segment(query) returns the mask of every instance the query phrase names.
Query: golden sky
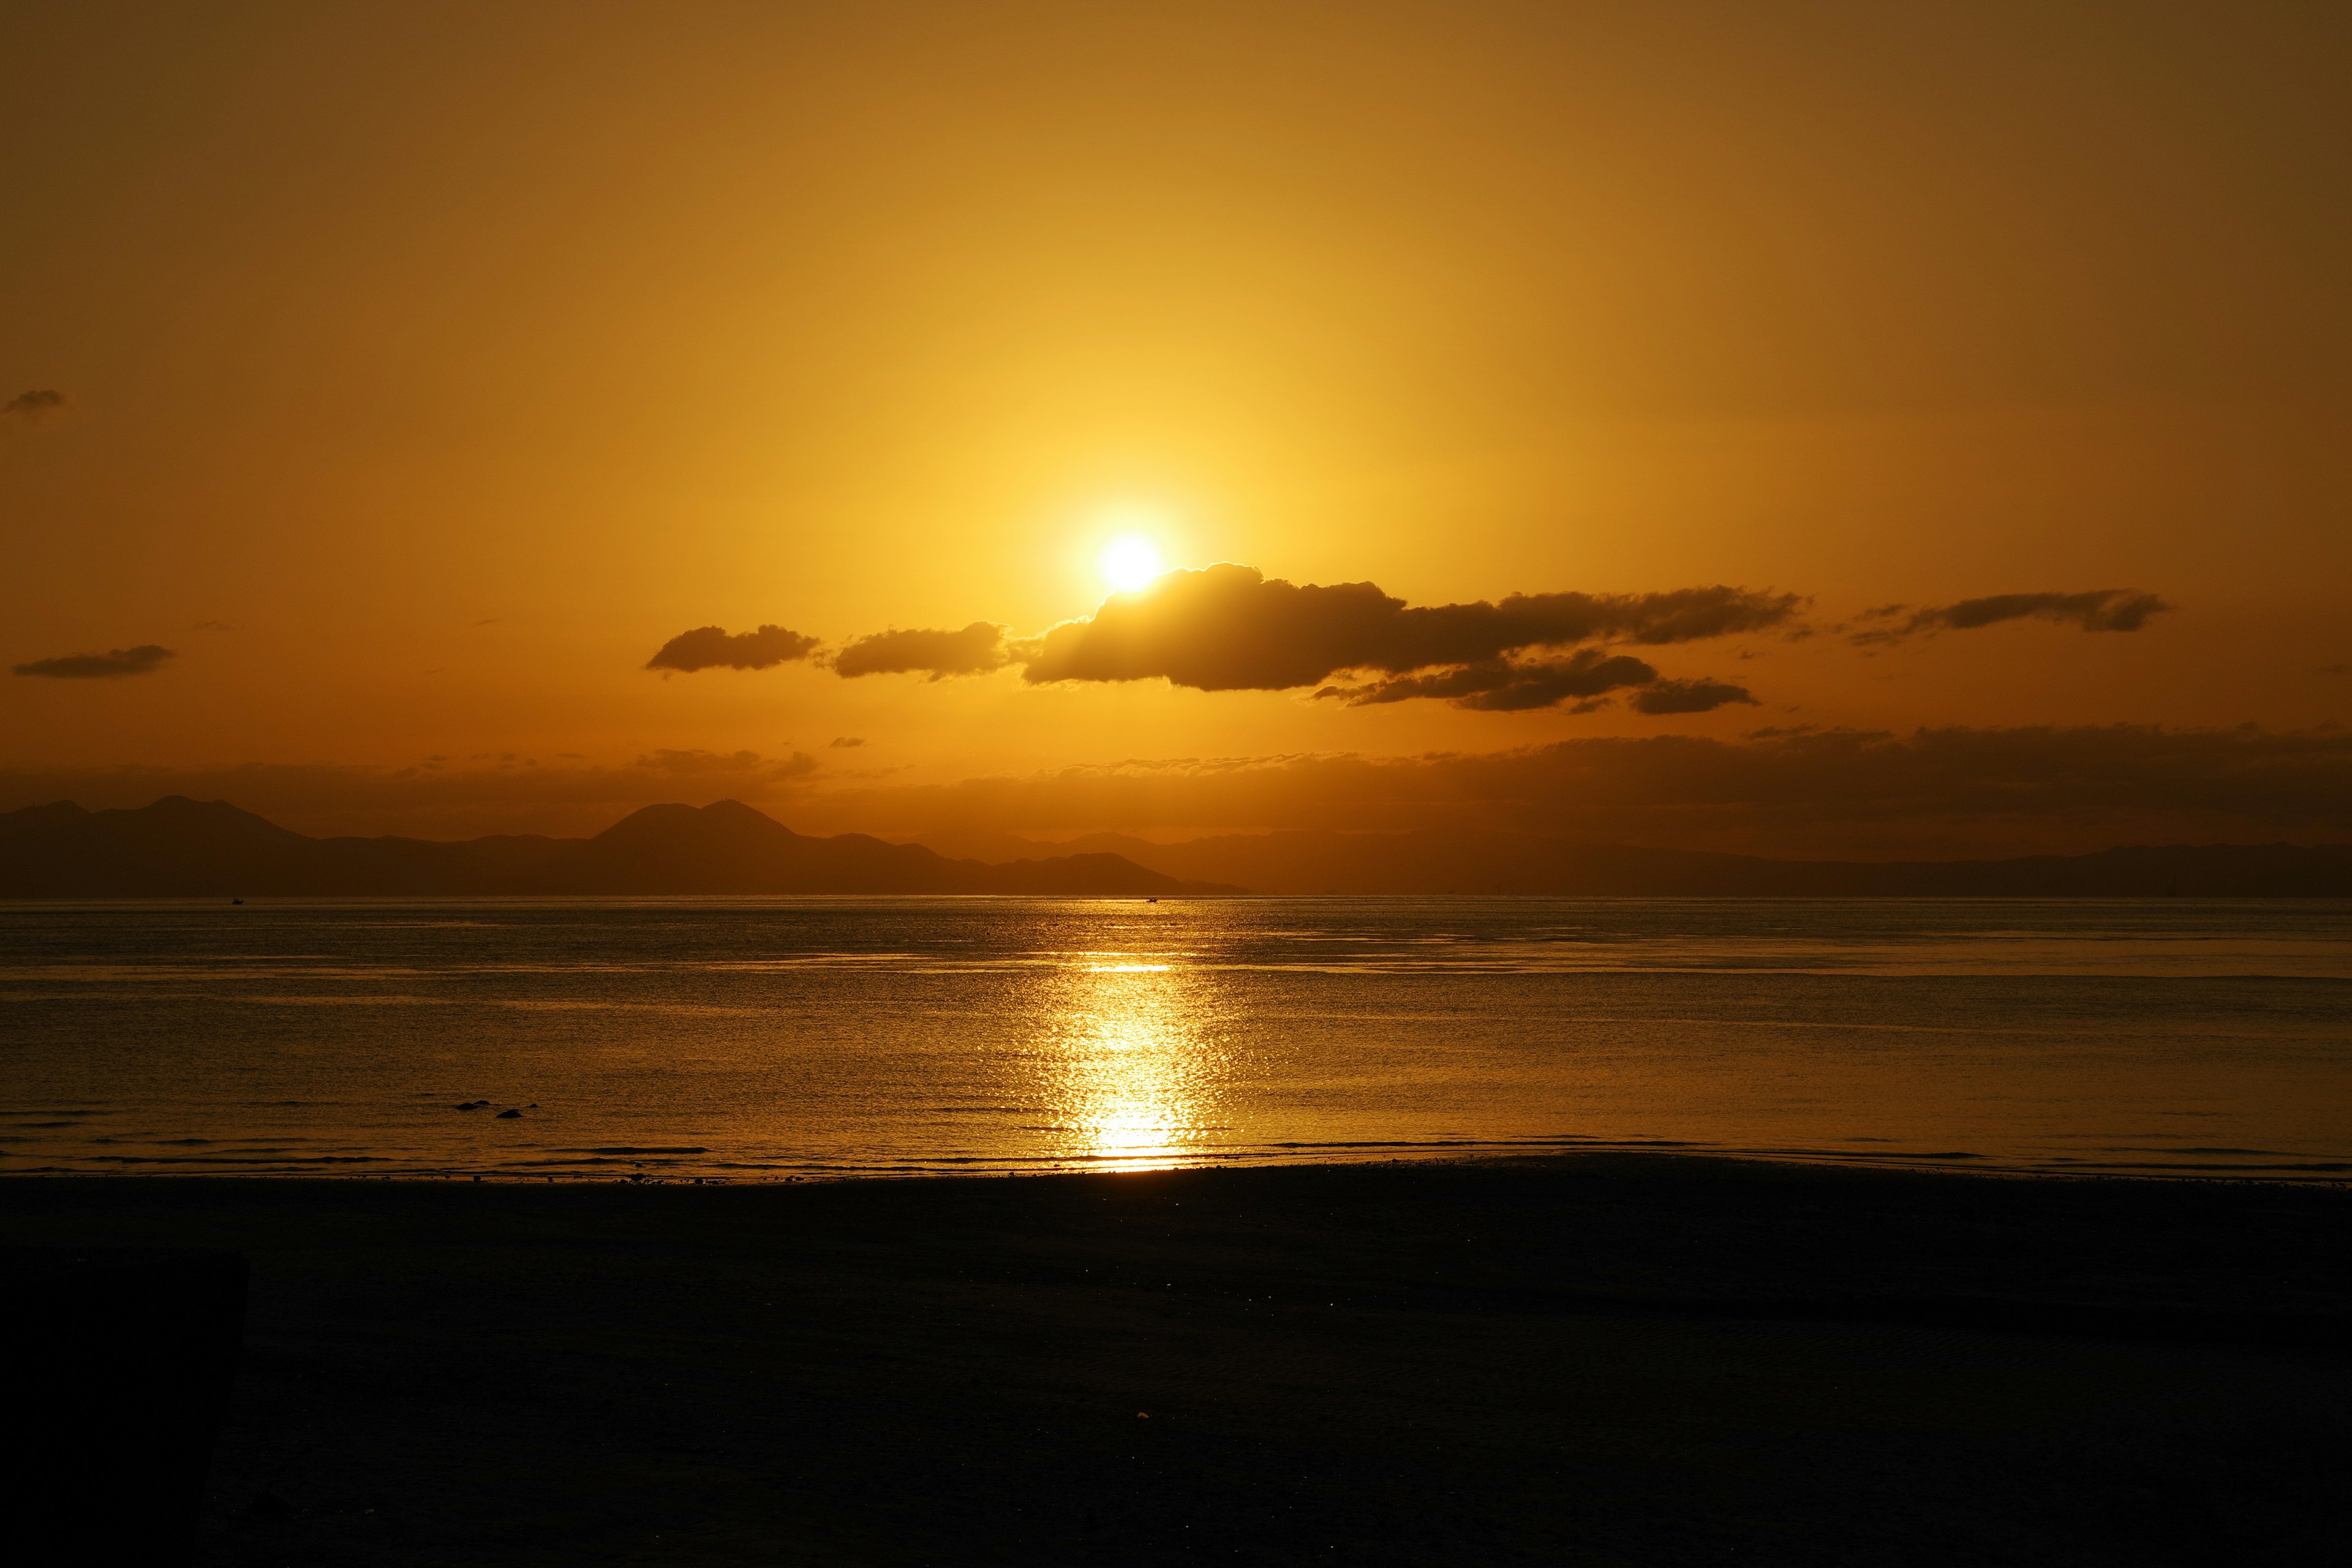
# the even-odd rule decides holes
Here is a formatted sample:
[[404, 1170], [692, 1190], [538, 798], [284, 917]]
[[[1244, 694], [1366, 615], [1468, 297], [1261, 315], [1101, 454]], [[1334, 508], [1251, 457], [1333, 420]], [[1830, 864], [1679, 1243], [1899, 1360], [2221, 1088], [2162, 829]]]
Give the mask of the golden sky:
[[[2338, 5], [273, 5], [12, 7], [0, 68], [13, 168], [0, 216], [0, 523], [1, 803], [135, 804], [172, 780], [248, 779], [238, 801], [313, 831], [593, 830], [635, 802], [740, 794], [798, 826], [919, 831], [945, 785], [1119, 764], [1498, 754], [1601, 737], [1702, 736], [1752, 756], [1755, 731], [2139, 730], [2321, 737], [2352, 715], [2352, 12]], [[1439, 694], [1358, 703], [1313, 692], [1381, 679], [1479, 684], [1459, 659], [1236, 690], [1053, 674], [1029, 640], [1097, 610], [1105, 542], [1143, 532], [1177, 569], [1234, 562], [1290, 584], [1370, 584], [1413, 608], [1572, 593], [1616, 603], [1715, 585], [1798, 599], [1777, 623], [1648, 643], [1633, 609], [1573, 640], [1484, 649], [1488, 673], [1637, 658], [1647, 682], [1500, 711]], [[854, 638], [1002, 626], [1003, 668], [944, 678], [835, 670]], [[681, 632], [766, 626], [815, 643], [761, 669], [646, 668]], [[2162, 772], [2058, 836], [2105, 842], [2187, 786]], [[1705, 680], [1748, 693], [1704, 711], [1640, 712], [1642, 692]], [[1177, 808], [1148, 820], [1024, 820], [1034, 831], [1199, 826]], [[1162, 629], [1202, 658], [1233, 653], [1216, 618]], [[2014, 613], [1932, 614], [2008, 595]]]

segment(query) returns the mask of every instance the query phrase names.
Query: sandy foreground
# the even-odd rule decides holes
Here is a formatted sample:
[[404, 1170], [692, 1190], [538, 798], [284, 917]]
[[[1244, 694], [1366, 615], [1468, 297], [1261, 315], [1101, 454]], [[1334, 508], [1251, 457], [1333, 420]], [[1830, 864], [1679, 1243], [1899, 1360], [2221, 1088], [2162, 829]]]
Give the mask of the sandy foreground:
[[2133, 1563], [2333, 1557], [2352, 1426], [2352, 1191], [2282, 1185], [1996, 1179], [1616, 1154], [1548, 1160], [727, 1187], [153, 1179], [0, 1181], [0, 1243], [229, 1247], [253, 1267], [246, 1352], [213, 1476], [200, 1561], [211, 1563]]

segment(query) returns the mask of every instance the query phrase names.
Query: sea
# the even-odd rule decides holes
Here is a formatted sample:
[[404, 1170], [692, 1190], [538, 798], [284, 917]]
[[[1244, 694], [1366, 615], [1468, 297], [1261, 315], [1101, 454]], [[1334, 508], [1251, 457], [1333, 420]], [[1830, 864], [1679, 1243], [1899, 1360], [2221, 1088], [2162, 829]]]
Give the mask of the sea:
[[1646, 1150], [1748, 1155], [1843, 1164], [2322, 1182], [2352, 1180], [2352, 901], [1425, 898], [1069, 899], [871, 897], [0, 903], [0, 1173], [740, 1182]]

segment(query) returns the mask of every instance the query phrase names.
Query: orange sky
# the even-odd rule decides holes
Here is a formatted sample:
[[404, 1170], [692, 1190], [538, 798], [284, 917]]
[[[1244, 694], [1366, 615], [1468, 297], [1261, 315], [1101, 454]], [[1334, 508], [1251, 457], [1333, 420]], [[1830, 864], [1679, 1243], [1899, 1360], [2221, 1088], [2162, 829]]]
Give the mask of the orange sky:
[[[128, 805], [144, 779], [259, 763], [376, 771], [625, 770], [664, 752], [762, 758], [727, 786], [799, 823], [911, 831], [876, 792], [1141, 759], [1489, 753], [1587, 736], [1742, 735], [1762, 727], [2143, 726], [2305, 731], [2352, 718], [2352, 14], [2336, 5], [1253, 5], [55, 7], [14, 16], [1, 67], [14, 173], [0, 215], [0, 395], [62, 393], [0, 416], [0, 664], [161, 645], [173, 655], [134, 676], [0, 678], [0, 808], [57, 795]], [[819, 662], [659, 676], [645, 661], [682, 630], [777, 624], [822, 640], [988, 620], [1026, 637], [1096, 608], [1097, 547], [1140, 517], [1176, 566], [1239, 561], [1300, 584], [1371, 581], [1415, 606], [1558, 591], [1634, 595], [1720, 584], [1807, 595], [1814, 628], [1631, 649], [1667, 678], [1736, 680], [1758, 700], [1702, 713], [1480, 711], [1433, 699], [1356, 707], [1286, 691], [835, 673]], [[1868, 650], [1831, 631], [1868, 606], [2124, 587], [2173, 605], [2128, 633], [2021, 618]], [[280, 794], [268, 806], [298, 827], [449, 831], [601, 826], [613, 800], [488, 787], [438, 816]], [[698, 799], [687, 763], [619, 790]]]

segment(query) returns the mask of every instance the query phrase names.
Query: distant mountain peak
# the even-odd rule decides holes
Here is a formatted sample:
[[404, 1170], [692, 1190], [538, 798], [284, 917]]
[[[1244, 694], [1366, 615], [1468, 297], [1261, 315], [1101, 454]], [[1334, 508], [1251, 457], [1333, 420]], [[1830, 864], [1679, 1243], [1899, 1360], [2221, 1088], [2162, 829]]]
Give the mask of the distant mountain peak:
[[783, 824], [742, 802], [730, 798], [713, 802], [701, 808], [701, 814], [706, 819], [768, 826], [791, 831]]
[[666, 803], [641, 807], [589, 841], [594, 843], [709, 842], [713, 841], [800, 837], [783, 825], [740, 801], [726, 799], [698, 807], [680, 803]]

